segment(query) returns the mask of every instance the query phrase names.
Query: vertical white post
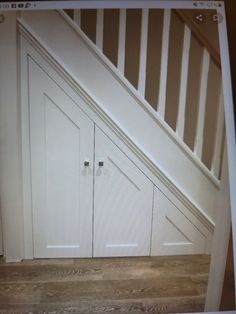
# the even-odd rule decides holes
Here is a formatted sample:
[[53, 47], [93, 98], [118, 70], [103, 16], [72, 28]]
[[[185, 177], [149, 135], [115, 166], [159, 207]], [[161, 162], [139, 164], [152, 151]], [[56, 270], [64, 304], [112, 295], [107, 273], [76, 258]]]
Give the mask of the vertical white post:
[[165, 8], [164, 13], [163, 31], [162, 42], [161, 63], [160, 78], [160, 86], [159, 90], [160, 90], [159, 94], [158, 107], [158, 112], [160, 116], [164, 119], [165, 112], [166, 94], [167, 73], [168, 67], [168, 59], [169, 43], [170, 23], [171, 17], [171, 13], [170, 9], [166, 9]]
[[196, 135], [194, 151], [197, 156], [198, 156], [200, 160], [202, 156], [203, 142], [204, 123], [205, 117], [206, 104], [207, 88], [209, 69], [210, 61], [210, 57], [208, 52], [204, 47], [202, 66], [200, 82], [200, 86], [199, 107], [198, 116], [197, 127], [197, 131]]
[[222, 155], [221, 154], [223, 142], [224, 130], [224, 110], [223, 97], [223, 93], [222, 88], [219, 97], [219, 102], [218, 113], [216, 130], [215, 141], [214, 152], [213, 157], [212, 166], [211, 170], [214, 176], [215, 175], [218, 179], [219, 177], [221, 162]]
[[80, 9], [76, 9], [73, 11], [74, 15], [74, 20], [76, 24], [80, 27], [81, 27], [81, 10]]
[[147, 9], [143, 9], [142, 12], [141, 32], [140, 49], [140, 57], [139, 70], [138, 89], [140, 93], [144, 96], [145, 96], [146, 76], [146, 68], [147, 54], [147, 50], [148, 30], [148, 20], [149, 10]]
[[104, 10], [102, 9], [98, 9], [97, 12], [97, 19], [96, 36], [96, 44], [98, 48], [102, 51], [103, 51], [103, 24]]
[[225, 143], [223, 158], [222, 177], [219, 191], [217, 195], [216, 205], [215, 212], [215, 228], [213, 240], [212, 249], [210, 269], [209, 275], [207, 292], [204, 311], [208, 312], [213, 311], [217, 311], [219, 310], [222, 291], [224, 281], [225, 269], [227, 259], [227, 255], [230, 232], [231, 224], [230, 198], [227, 157], [226, 146]]
[[118, 64], [117, 66], [119, 71], [123, 74], [124, 74], [125, 62], [125, 48], [126, 30], [126, 9], [120, 9], [119, 24], [119, 30], [118, 49]]
[[20, 261], [23, 255], [23, 237], [24, 233], [23, 222], [22, 193], [22, 179], [21, 175], [22, 171], [21, 163], [22, 163], [21, 141], [20, 137], [21, 131], [21, 123], [19, 103], [20, 80], [18, 75], [19, 73], [17, 64], [19, 60], [17, 36], [17, 18], [15, 10], [3, 12], [5, 19], [1, 24], [0, 31], [0, 42], [5, 44], [1, 45], [0, 54], [0, 96], [0, 132], [1, 136], [0, 147], [1, 154], [0, 163], [0, 184], [1, 206], [4, 255], [7, 262], [13, 262]]
[[183, 49], [182, 60], [181, 74], [180, 85], [179, 104], [176, 131], [178, 135], [182, 140], [184, 136], [185, 115], [186, 102], [187, 88], [188, 71], [189, 61], [189, 54], [191, 39], [191, 32], [190, 28], [186, 25], [185, 24], [184, 33]]

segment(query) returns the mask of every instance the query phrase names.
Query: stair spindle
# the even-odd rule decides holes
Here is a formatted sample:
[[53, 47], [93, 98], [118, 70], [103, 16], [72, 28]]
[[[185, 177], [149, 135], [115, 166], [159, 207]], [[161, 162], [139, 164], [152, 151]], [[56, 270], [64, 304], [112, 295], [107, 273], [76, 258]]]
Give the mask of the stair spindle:
[[126, 9], [120, 9], [119, 24], [119, 30], [118, 49], [118, 63], [117, 67], [119, 71], [123, 74], [124, 74], [125, 68], [125, 48], [126, 30]]
[[103, 35], [104, 19], [104, 10], [102, 9], [98, 9], [97, 12], [97, 17], [96, 34], [96, 44], [98, 48], [102, 51], [103, 51]]
[[74, 16], [73, 17], [76, 24], [80, 27], [81, 27], [81, 10], [79, 9], [75, 9], [74, 12]]
[[194, 152], [198, 157], [201, 161], [202, 156], [203, 144], [203, 139], [204, 125], [205, 119], [206, 103], [207, 89], [208, 77], [210, 61], [210, 56], [208, 51], [204, 48], [203, 54], [202, 67], [200, 81], [200, 87], [199, 106], [198, 115], [197, 128], [197, 132], [195, 142]]
[[224, 136], [224, 108], [223, 97], [223, 93], [222, 88], [219, 97], [218, 112], [217, 121], [217, 125], [215, 139], [214, 151], [211, 171], [215, 177], [219, 178], [222, 156], [222, 148]]
[[148, 22], [149, 10], [147, 9], [143, 9], [142, 12], [141, 32], [140, 49], [140, 58], [139, 71], [138, 88], [139, 92], [144, 96], [145, 96], [146, 76], [146, 72], [147, 54], [147, 50], [148, 30]]
[[167, 77], [168, 61], [169, 41], [170, 26], [171, 14], [171, 10], [169, 9], [165, 9], [164, 12], [163, 30], [162, 43], [161, 63], [161, 67], [160, 76], [161, 77], [160, 84], [160, 89], [158, 105], [158, 112], [160, 116], [160, 117], [164, 119], [165, 113], [166, 93]]
[[186, 105], [187, 85], [188, 76], [189, 56], [191, 37], [191, 31], [187, 25], [185, 25], [184, 32], [183, 52], [182, 57], [181, 77], [180, 82], [180, 89], [179, 100], [178, 113], [176, 131], [179, 137], [182, 139], [184, 138], [185, 113]]

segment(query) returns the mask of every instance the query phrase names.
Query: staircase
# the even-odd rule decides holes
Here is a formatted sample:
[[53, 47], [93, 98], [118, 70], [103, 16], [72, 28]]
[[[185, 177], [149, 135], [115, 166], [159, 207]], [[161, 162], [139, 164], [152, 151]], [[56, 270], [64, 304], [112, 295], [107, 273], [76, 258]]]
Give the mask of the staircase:
[[[70, 87], [74, 92], [82, 97], [86, 105], [82, 108], [95, 122], [100, 119], [112, 140], [155, 185], [157, 202], [161, 202], [168, 210], [160, 217], [154, 217], [158, 225], [163, 220], [168, 220], [168, 228], [173, 228], [173, 220], [178, 220], [178, 226], [185, 228], [185, 235], [191, 238], [192, 232], [189, 227], [189, 221], [195, 226], [194, 237], [198, 238], [199, 252], [209, 252], [212, 233], [214, 229], [214, 207], [220, 184], [223, 142], [224, 138], [224, 119], [221, 86], [220, 59], [217, 50], [202, 34], [198, 26], [193, 24], [186, 12], [179, 10], [123, 10], [91, 10], [22, 12], [18, 20], [18, 28], [27, 48], [25, 54], [36, 60], [39, 54]], [[182, 232], [177, 228], [174, 235], [184, 242]], [[173, 214], [177, 207], [181, 211], [177, 215]]]
[[154, 116], [164, 122], [167, 130], [172, 129], [183, 146], [187, 145], [196, 160], [207, 167], [216, 180], [220, 180], [220, 167], [222, 155], [222, 142], [224, 134], [223, 116], [223, 107], [221, 91], [221, 69], [218, 42], [218, 35], [217, 24], [212, 32], [214, 37], [215, 47], [191, 17], [185, 10], [173, 10], [149, 9], [137, 10], [127, 9], [117, 10], [101, 9], [99, 10], [68, 10], [67, 13], [96, 47], [107, 59], [107, 63], [111, 63], [125, 80], [127, 85], [135, 88], [136, 92]]
[[152, 9], [134, 10], [130, 9], [112, 10], [107, 9], [93, 10], [68, 10], [67, 13], [83, 33], [83, 37], [97, 53], [144, 105], [146, 110], [155, 118], [198, 166], [212, 182], [219, 186], [222, 157], [222, 151], [224, 136], [224, 120], [221, 72], [217, 23], [212, 27], [211, 34], [212, 38], [206, 36], [200, 26], [193, 21], [192, 14], [197, 11], [185, 10]]

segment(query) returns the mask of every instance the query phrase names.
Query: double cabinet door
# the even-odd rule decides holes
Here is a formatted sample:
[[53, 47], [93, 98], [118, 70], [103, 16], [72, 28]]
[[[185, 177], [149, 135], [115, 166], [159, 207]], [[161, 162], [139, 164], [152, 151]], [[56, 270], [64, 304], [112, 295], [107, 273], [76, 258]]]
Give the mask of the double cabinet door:
[[29, 61], [29, 109], [31, 162], [33, 239], [34, 258], [86, 257], [121, 256], [141, 256], [150, 255], [153, 190], [153, 184], [112, 141], [61, 88], [33, 61]]

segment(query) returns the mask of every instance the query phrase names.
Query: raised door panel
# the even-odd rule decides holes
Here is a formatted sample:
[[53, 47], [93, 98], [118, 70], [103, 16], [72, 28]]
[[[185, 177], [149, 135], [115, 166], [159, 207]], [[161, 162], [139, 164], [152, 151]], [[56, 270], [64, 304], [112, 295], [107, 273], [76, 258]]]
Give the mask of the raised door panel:
[[[94, 124], [79, 107], [34, 61], [30, 59], [29, 64], [30, 135], [32, 179], [33, 230], [34, 252], [34, 257], [38, 258], [49, 257], [87, 257], [92, 256], [92, 221], [93, 199], [93, 162], [94, 140]], [[90, 161], [89, 166], [84, 166], [84, 161]]]
[[198, 230], [196, 226], [192, 224], [188, 218], [158, 189], [156, 187], [154, 191], [153, 225], [152, 228], [152, 236], [151, 255], [171, 255], [194, 254], [200, 254], [205, 253], [206, 239], [204, 235]]
[[[95, 129], [95, 179], [94, 202], [94, 257], [117, 256], [141, 256], [150, 255], [151, 224], [152, 214], [153, 185], [149, 180], [133, 163], [97, 126]], [[99, 166], [99, 162], [103, 162], [103, 166]]]

